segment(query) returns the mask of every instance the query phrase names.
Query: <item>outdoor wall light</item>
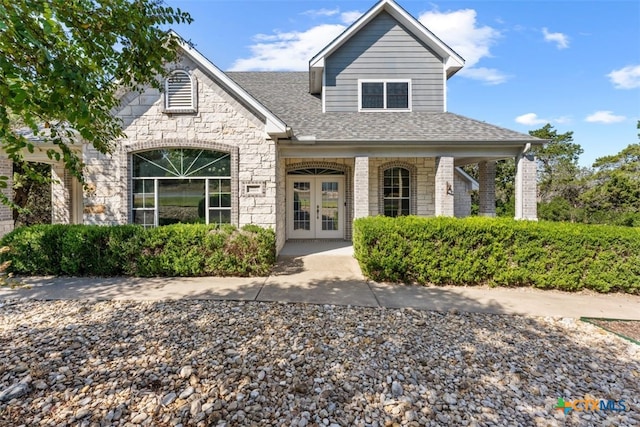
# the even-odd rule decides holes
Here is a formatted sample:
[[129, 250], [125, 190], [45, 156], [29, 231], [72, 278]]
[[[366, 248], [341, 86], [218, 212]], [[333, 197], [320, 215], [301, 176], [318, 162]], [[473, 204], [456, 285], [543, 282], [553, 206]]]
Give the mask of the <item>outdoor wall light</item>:
[[454, 195], [453, 188], [450, 182], [447, 181], [446, 184], [446, 194], [449, 195]]

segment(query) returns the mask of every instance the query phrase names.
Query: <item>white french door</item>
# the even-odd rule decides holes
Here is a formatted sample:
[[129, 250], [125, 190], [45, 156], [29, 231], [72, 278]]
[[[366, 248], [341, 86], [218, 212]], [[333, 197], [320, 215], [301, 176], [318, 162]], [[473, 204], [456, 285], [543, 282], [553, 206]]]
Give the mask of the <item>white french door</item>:
[[323, 176], [289, 175], [287, 185], [287, 238], [304, 239], [344, 238], [344, 176]]

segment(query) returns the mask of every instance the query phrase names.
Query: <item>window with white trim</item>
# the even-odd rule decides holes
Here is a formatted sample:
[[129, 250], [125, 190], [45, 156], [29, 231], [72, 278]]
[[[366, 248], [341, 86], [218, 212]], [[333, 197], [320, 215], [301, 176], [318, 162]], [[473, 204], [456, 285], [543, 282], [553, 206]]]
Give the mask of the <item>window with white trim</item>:
[[380, 111], [384, 110], [401, 111], [411, 111], [411, 80], [359, 80], [359, 109], [362, 111]]
[[410, 172], [408, 169], [400, 167], [393, 167], [384, 170], [383, 183], [383, 212], [385, 216], [395, 217], [399, 216], [410, 215], [411, 209]]
[[174, 70], [168, 77], [165, 82], [165, 111], [172, 112], [196, 112], [196, 94], [194, 81], [187, 71], [181, 70]]
[[231, 161], [229, 153], [208, 150], [192, 149], [162, 149], [135, 153], [132, 156], [132, 218], [134, 223], [149, 227], [179, 223], [230, 223], [232, 206], [231, 175]]

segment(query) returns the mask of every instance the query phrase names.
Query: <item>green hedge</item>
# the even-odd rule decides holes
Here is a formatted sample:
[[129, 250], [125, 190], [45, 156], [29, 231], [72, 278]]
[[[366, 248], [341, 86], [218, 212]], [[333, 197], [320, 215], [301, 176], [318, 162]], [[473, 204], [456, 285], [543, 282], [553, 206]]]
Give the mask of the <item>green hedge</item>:
[[372, 217], [355, 220], [353, 237], [355, 254], [365, 275], [373, 280], [425, 284], [457, 285], [526, 286], [574, 291], [589, 289], [599, 292], [621, 291], [634, 294], [640, 294], [640, 229], [623, 227], [545, 222], [537, 222], [475, 217], [466, 219], [402, 217], [398, 218]]
[[144, 277], [161, 276], [251, 276], [268, 274], [275, 261], [275, 235], [273, 231], [254, 226], [246, 226], [241, 229], [228, 225], [218, 227], [214, 225], [178, 224], [147, 229], [134, 225], [110, 226], [62, 225], [41, 225], [19, 228], [3, 237], [1, 245], [10, 247], [10, 251], [0, 256], [0, 260], [12, 261], [8, 271], [17, 274], [36, 275], [105, 276], [127, 275]]

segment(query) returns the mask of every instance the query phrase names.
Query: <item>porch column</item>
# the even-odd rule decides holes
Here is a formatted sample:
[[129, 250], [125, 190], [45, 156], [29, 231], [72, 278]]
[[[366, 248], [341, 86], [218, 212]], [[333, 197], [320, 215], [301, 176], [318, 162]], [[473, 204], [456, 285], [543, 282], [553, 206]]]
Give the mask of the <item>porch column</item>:
[[535, 157], [530, 153], [522, 153], [516, 157], [515, 197], [515, 219], [530, 220], [537, 220], [537, 198], [536, 175], [536, 164]]
[[435, 215], [453, 217], [454, 215], [454, 157], [437, 157], [435, 160], [436, 173], [435, 180]]
[[495, 193], [496, 161], [483, 161], [478, 163], [479, 181], [479, 215], [484, 216], [495, 217], [496, 213], [495, 206]]
[[365, 156], [355, 156], [354, 181], [354, 219], [369, 216], [369, 158]]
[[58, 165], [53, 165], [51, 168], [52, 180], [51, 188], [52, 194], [51, 219], [53, 224], [69, 224], [71, 221], [71, 190], [72, 184], [71, 175], [65, 170], [64, 166]]
[[[13, 185], [13, 161], [7, 158], [0, 158], [0, 176], [8, 176], [7, 185], [2, 191], [3, 195], [12, 201]], [[0, 237], [8, 233], [14, 229], [13, 210], [1, 202], [0, 203]]]

